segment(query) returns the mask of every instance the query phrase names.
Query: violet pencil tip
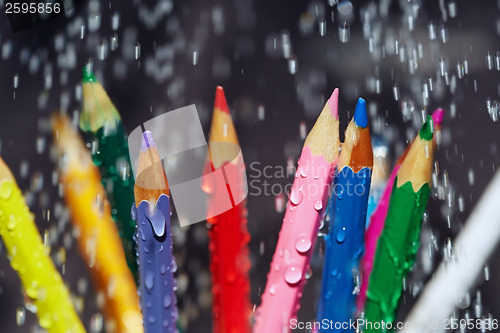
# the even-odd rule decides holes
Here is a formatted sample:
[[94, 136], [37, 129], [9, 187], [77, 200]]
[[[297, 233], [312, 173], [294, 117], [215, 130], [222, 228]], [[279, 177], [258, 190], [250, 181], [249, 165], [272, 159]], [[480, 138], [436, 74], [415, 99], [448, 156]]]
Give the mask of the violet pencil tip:
[[143, 133], [141, 145], [141, 151], [143, 151], [143, 152], [153, 147], [156, 147], [156, 144], [150, 131], [145, 131]]

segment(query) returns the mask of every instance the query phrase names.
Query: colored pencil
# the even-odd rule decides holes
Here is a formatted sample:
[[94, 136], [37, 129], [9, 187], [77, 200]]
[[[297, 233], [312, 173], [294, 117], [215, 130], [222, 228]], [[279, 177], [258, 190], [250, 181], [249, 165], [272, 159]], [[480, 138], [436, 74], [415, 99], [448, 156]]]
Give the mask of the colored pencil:
[[[412, 267], [419, 244], [419, 237], [422, 218], [430, 193], [430, 180], [433, 162], [433, 122], [429, 115], [412, 144], [396, 176], [383, 231], [378, 241], [373, 264], [373, 269], [369, 278], [365, 311], [365, 319], [370, 323], [393, 322], [395, 318], [403, 288], [403, 279]], [[368, 326], [364, 331], [369, 332], [381, 331]]]
[[[468, 218], [463, 228], [453, 243], [454, 259], [441, 262], [432, 279], [427, 285], [405, 321], [412, 323], [412, 327], [402, 330], [402, 333], [418, 333], [443, 332], [449, 329], [445, 327], [450, 318], [451, 313], [456, 310], [457, 299], [475, 287], [478, 277], [483, 271], [484, 265], [496, 249], [500, 239], [500, 206], [497, 201], [500, 196], [500, 172], [497, 171], [495, 175]], [[483, 319], [480, 326], [486, 328], [485, 331], [498, 331], [498, 320], [490, 317]]]
[[[249, 251], [247, 245], [250, 239], [250, 235], [247, 229], [247, 214], [246, 201], [244, 200], [227, 211], [207, 220], [211, 226], [209, 233], [210, 265], [213, 287], [213, 332], [220, 333], [229, 333], [233, 332], [244, 333], [251, 331], [250, 322], [250, 317], [252, 310], [249, 297], [250, 287], [248, 272], [251, 265], [249, 257]], [[238, 139], [222, 87], [217, 87], [216, 92], [214, 110], [209, 139], [211, 158], [211, 166], [213, 170], [224, 167], [225, 174], [239, 174], [229, 170], [239, 167], [232, 162], [236, 157], [232, 148], [223, 145], [230, 143], [239, 147]], [[229, 190], [233, 197], [241, 195], [244, 189], [232, 187], [223, 190]], [[209, 203], [209, 209], [215, 205], [218, 197], [214, 196]], [[241, 179], [235, 184], [242, 184]]]
[[176, 323], [178, 317], [174, 275], [176, 267], [172, 252], [172, 241], [170, 217], [171, 211], [168, 184], [156, 146], [151, 133], [147, 130], [143, 135], [138, 163], [137, 177], [134, 188], [135, 200], [135, 209], [132, 214], [136, 217], [138, 233], [137, 238], [139, 258], [140, 280], [139, 288], [140, 292], [141, 309], [144, 317], [144, 333], [167, 332], [177, 332]]
[[105, 296], [105, 314], [107, 318], [107, 324], [115, 328], [117, 332], [143, 333], [142, 317], [139, 307], [139, 299], [133, 277], [127, 266], [125, 256], [115, 224], [111, 216], [111, 210], [100, 178], [99, 171], [92, 163], [91, 157], [78, 133], [72, 126], [68, 118], [61, 115], [54, 115], [52, 120], [54, 136], [59, 158], [59, 177], [63, 187], [64, 198], [70, 212], [70, 216], [78, 235], [77, 239], [80, 251], [90, 269], [97, 287]]
[[291, 191], [287, 208], [268, 275], [267, 282], [256, 318], [256, 323], [253, 331], [257, 333], [274, 333], [288, 332], [290, 328], [290, 321], [296, 318], [296, 314], [299, 308], [306, 275], [322, 218], [327, 203], [339, 152], [338, 89], [335, 89], [307, 137], [298, 163], [298, 167]]
[[38, 317], [40, 326], [51, 333], [84, 333], [85, 330], [76, 312], [67, 289], [49, 254], [50, 250], [44, 246], [43, 242], [33, 218], [12, 173], [0, 157], [0, 235], [7, 250], [11, 266], [17, 272], [26, 293], [37, 309], [36, 313]]
[[[342, 145], [338, 166], [339, 171], [334, 180], [333, 192], [330, 205], [330, 227], [329, 232], [325, 239], [325, 255], [323, 271], [322, 286], [318, 310], [318, 321], [322, 322], [347, 323], [355, 316], [355, 298], [359, 289], [360, 278], [359, 271], [359, 262], [363, 253], [366, 215], [373, 163], [373, 156], [368, 124], [365, 101], [359, 97], [356, 107], [354, 116], [345, 132], [345, 141]], [[322, 327], [321, 332], [328, 332], [332, 330]], [[355, 332], [351, 329], [343, 329], [344, 332]]]
[[129, 268], [137, 282], [137, 262], [135, 241], [133, 239], [137, 225], [130, 215], [134, 200], [133, 193], [134, 179], [131, 170], [127, 139], [119, 113], [107, 94], [87, 65], [83, 70], [82, 90], [83, 94], [83, 104], [79, 126], [90, 138], [93, 163], [99, 167], [102, 182], [105, 188], [111, 207], [112, 216], [117, 225]]
[[[396, 163], [390, 175], [385, 189], [375, 211], [370, 218], [371, 221], [367, 229], [365, 236], [365, 253], [362, 259], [361, 264], [362, 280], [360, 292], [357, 301], [357, 306], [358, 312], [363, 311], [366, 300], [366, 293], [368, 286], [369, 277], [372, 271], [374, 258], [378, 240], [383, 230], [388, 209], [393, 186], [397, 173], [411, 146], [411, 143], [399, 158]], [[434, 111], [432, 115], [432, 118], [434, 122], [434, 133], [440, 130], [444, 113], [444, 110], [439, 108]], [[433, 140], [435, 148], [436, 140]]]

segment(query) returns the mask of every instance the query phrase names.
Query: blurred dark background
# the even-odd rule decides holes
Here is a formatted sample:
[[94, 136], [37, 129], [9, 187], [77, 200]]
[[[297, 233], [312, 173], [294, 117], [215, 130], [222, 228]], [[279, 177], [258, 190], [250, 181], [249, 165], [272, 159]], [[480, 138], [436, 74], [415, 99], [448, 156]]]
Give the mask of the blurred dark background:
[[[446, 254], [446, 244], [456, 235], [491, 178], [500, 160], [497, 147], [499, 141], [498, 104], [500, 85], [500, 43], [500, 1], [342, 1], [259, 1], [237, 0], [205, 1], [143, 0], [112, 1], [82, 0], [64, 16], [30, 29], [13, 33], [2, 5], [0, 16], [0, 155], [10, 165], [27, 197], [42, 235], [47, 229], [54, 259], [82, 312], [83, 321], [89, 332], [100, 332], [101, 326], [96, 292], [88, 278], [85, 265], [75, 249], [69, 224], [52, 175], [55, 166], [50, 157], [51, 137], [46, 125], [50, 113], [59, 109], [78, 117], [81, 100], [81, 69], [90, 60], [98, 78], [121, 113], [126, 128], [130, 131], [156, 115], [190, 104], [196, 104], [204, 129], [208, 135], [216, 85], [223, 85], [232, 112], [250, 178], [258, 188], [266, 181], [276, 190], [292, 182], [293, 178], [274, 175], [267, 179], [258, 172], [268, 165], [278, 172], [296, 161], [303, 143], [302, 126], [308, 131], [334, 88], [340, 88], [339, 112], [342, 133], [352, 115], [358, 97], [364, 97], [369, 105], [371, 133], [388, 148], [390, 166], [415, 134], [422, 121], [422, 115], [440, 107], [446, 110], [441, 138], [436, 157], [435, 183], [424, 224], [422, 248], [434, 247], [432, 258], [423, 253], [409, 281], [400, 315], [403, 319], [437, 264]], [[174, 229], [174, 247], [178, 264], [178, 295], [181, 320], [190, 332], [209, 332], [211, 317], [210, 279], [206, 224], [200, 223], [190, 227]], [[257, 193], [251, 189], [248, 199], [251, 261], [251, 302], [258, 306], [283, 215], [275, 206], [280, 193]], [[10, 267], [3, 247], [0, 256], [0, 332], [38, 332], [35, 315], [27, 309], [17, 276]], [[463, 299], [463, 310], [481, 304], [482, 314], [500, 318], [500, 305], [498, 301], [500, 264], [495, 253], [487, 268], [488, 282], [481, 273], [478, 279], [481, 295], [479, 304], [476, 290]], [[321, 239], [312, 262], [311, 277], [305, 289], [299, 320], [314, 320], [321, 280]], [[341, 42], [343, 21], [349, 24], [350, 38]], [[59, 251], [66, 251], [66, 260], [60, 260]]]

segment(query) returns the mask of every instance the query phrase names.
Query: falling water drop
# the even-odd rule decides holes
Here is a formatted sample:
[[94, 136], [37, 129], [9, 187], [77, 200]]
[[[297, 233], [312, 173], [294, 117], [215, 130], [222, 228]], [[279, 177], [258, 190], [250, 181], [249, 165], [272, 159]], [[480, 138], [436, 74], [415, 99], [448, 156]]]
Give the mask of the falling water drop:
[[292, 55], [291, 55], [288, 61], [288, 65], [289, 73], [293, 75], [294, 74], [296, 74], [297, 70], [297, 60], [296, 56]]
[[137, 43], [135, 47], [135, 58], [137, 61], [140, 57], [141, 53], [141, 44], [139, 43]]
[[493, 55], [488, 51], [486, 55], [486, 65], [489, 70], [492, 70], [494, 66], [494, 64]]
[[468, 173], [468, 179], [469, 185], [473, 186], [475, 182], [475, 174], [473, 169], [471, 168], [469, 168]]
[[395, 101], [399, 101], [400, 95], [399, 86], [398, 84], [394, 84], [393, 87], [393, 96]]
[[435, 40], [437, 37], [436, 32], [436, 28], [434, 22], [430, 21], [428, 25], [428, 31], [429, 39], [431, 40]]
[[112, 28], [114, 31], [118, 30], [120, 22], [120, 13], [115, 11], [112, 17]]
[[18, 307], [16, 311], [16, 322], [18, 326], [22, 326], [25, 322], [26, 313], [24, 307]]
[[345, 43], [349, 42], [350, 38], [350, 28], [347, 22], [345, 22], [339, 26], [338, 31], [338, 37], [341, 43]]
[[111, 50], [114, 51], [118, 48], [119, 44], [118, 43], [118, 35], [115, 33], [114, 33], [111, 38]]
[[327, 22], [325, 18], [322, 18], [319, 23], [319, 30], [320, 36], [325, 36], [327, 31]]

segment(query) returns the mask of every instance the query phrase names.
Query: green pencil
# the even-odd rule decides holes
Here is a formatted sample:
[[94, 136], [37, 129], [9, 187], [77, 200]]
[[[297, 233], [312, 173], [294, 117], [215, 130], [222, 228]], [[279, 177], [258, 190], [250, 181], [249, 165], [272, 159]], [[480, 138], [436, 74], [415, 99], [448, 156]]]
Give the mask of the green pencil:
[[138, 279], [136, 248], [134, 237], [136, 229], [136, 223], [131, 217], [131, 209], [134, 202], [134, 194], [133, 190], [134, 182], [129, 156], [127, 139], [120, 116], [116, 108], [103, 88], [89, 68], [85, 66], [83, 70], [82, 91], [83, 89], [83, 107], [80, 118], [80, 128], [90, 136], [92, 147], [92, 157], [94, 164], [100, 168], [102, 182], [106, 190], [109, 202], [112, 208], [112, 216], [116, 223], [122, 242], [128, 265], [137, 283]]
[[377, 244], [373, 269], [368, 282], [367, 299], [365, 310], [365, 327], [364, 332], [387, 332], [392, 331], [387, 324], [394, 323], [403, 289], [403, 279], [412, 268], [419, 245], [419, 239], [422, 217], [426, 207], [430, 193], [430, 182], [433, 160], [433, 125], [432, 118], [428, 116], [412, 145], [398, 172], [390, 201], [384, 228]]

